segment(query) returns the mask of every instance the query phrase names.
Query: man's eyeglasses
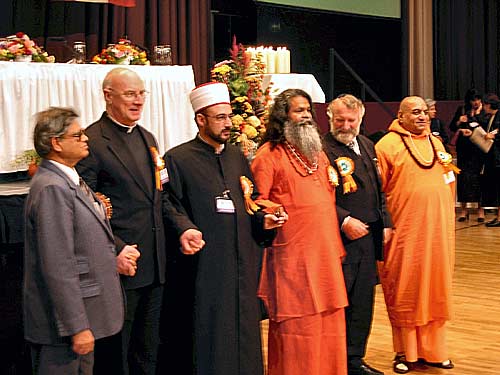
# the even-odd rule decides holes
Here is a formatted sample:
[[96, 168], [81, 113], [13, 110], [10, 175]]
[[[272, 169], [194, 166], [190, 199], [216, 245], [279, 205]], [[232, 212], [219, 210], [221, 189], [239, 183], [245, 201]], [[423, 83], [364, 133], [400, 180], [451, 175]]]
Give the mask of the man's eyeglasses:
[[[118, 95], [122, 96], [125, 100], [130, 101], [135, 100], [139, 98], [144, 99], [148, 96], [149, 92], [146, 90], [143, 90], [139, 91], [126, 91], [122, 93], [118, 93]], [[108, 90], [110, 91], [114, 91], [114, 90], [109, 88]]]
[[214, 116], [203, 113], [204, 116], [208, 117], [213, 118], [218, 122], [224, 122], [228, 120], [232, 120], [232, 119], [234, 116], [234, 114], [219, 114]]
[[71, 134], [66, 134], [62, 136], [58, 137], [59, 138], [63, 138], [61, 139], [68, 138], [74, 138], [80, 141], [82, 141], [82, 139], [85, 135], [85, 130], [83, 129], [79, 131], [79, 132]]

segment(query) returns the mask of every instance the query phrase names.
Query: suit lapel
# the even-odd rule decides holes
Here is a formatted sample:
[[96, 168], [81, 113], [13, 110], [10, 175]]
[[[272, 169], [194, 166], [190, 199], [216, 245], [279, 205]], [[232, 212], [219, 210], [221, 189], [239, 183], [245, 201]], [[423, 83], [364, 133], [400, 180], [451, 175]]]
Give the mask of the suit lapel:
[[[118, 131], [114, 129], [115, 126], [109, 118], [105, 115], [102, 116], [106, 116], [106, 124], [101, 124], [101, 130], [103, 138], [107, 140], [108, 144], [107, 146], [111, 153], [120, 163], [125, 171], [129, 174], [131, 178], [149, 199], [153, 199], [151, 192], [146, 189], [147, 185], [144, 179], [146, 178], [145, 173], [150, 171], [145, 171], [138, 165], [136, 161], [131, 155], [127, 147], [123, 142], [120, 137], [114, 136], [113, 132]], [[147, 140], [142, 130], [138, 125], [137, 129], [147, 144]], [[149, 163], [146, 168], [152, 168]], [[149, 151], [149, 145], [148, 147], [148, 153]]]
[[[47, 160], [43, 160], [40, 167], [45, 168], [61, 177], [61, 178], [65, 180], [69, 188], [76, 192], [76, 198], [82, 202], [84, 206], [88, 208], [92, 214], [96, 217], [97, 221], [104, 227], [110, 239], [114, 241], [114, 237], [110, 226], [108, 220], [105, 218], [103, 219], [96, 210], [93, 204], [79, 186], [76, 186], [72, 180], [60, 169], [58, 167]], [[94, 197], [99, 203], [98, 199], [92, 191]]]

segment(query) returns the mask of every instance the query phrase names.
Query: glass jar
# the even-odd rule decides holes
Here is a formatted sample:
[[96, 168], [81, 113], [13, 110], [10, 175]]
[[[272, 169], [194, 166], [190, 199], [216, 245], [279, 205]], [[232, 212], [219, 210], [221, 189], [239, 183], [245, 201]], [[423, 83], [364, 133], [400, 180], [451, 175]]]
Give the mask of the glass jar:
[[86, 62], [86, 46], [85, 42], [81, 41], [75, 41], [73, 45], [73, 55], [74, 63], [81, 64], [85, 64]]
[[171, 46], [169, 45], [158, 45], [154, 47], [154, 59], [153, 61], [155, 65], [172, 65], [173, 61], [172, 60], [172, 55]]

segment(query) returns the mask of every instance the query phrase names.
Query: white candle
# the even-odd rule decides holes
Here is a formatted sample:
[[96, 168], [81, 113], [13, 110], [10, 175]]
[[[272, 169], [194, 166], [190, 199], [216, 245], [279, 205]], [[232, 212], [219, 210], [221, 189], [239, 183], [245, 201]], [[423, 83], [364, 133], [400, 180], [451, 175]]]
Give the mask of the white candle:
[[267, 69], [267, 73], [271, 74], [276, 73], [276, 51], [274, 51], [273, 47], [269, 47], [267, 51], [267, 65], [268, 63]]
[[289, 73], [291, 72], [290, 55], [290, 50], [288, 50], [285, 46], [284, 53], [284, 68], [285, 66], [283, 73]]

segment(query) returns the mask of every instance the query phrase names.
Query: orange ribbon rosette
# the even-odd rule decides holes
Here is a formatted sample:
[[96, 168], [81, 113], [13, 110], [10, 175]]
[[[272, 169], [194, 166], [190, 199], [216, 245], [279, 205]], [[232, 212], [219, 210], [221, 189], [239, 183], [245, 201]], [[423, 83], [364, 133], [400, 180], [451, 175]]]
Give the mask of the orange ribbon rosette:
[[345, 157], [340, 157], [335, 160], [338, 169], [340, 174], [343, 178], [343, 193], [345, 194], [357, 191], [357, 186], [351, 174], [354, 172], [354, 163], [351, 158]]
[[149, 147], [152, 158], [154, 167], [155, 167], [155, 185], [157, 190], [163, 190], [160, 173], [165, 167], [165, 163], [163, 159], [159, 154], [157, 149], [153, 146]]
[[251, 180], [245, 176], [241, 176], [240, 178], [240, 182], [243, 194], [244, 195], [245, 205], [246, 210], [249, 215], [252, 215], [261, 208], [253, 201], [251, 197], [253, 193], [254, 186]]
[[439, 159], [440, 163], [445, 167], [446, 172], [452, 171], [457, 174], [458, 174], [462, 171], [452, 163], [452, 155], [446, 152], [440, 151], [437, 152]]

